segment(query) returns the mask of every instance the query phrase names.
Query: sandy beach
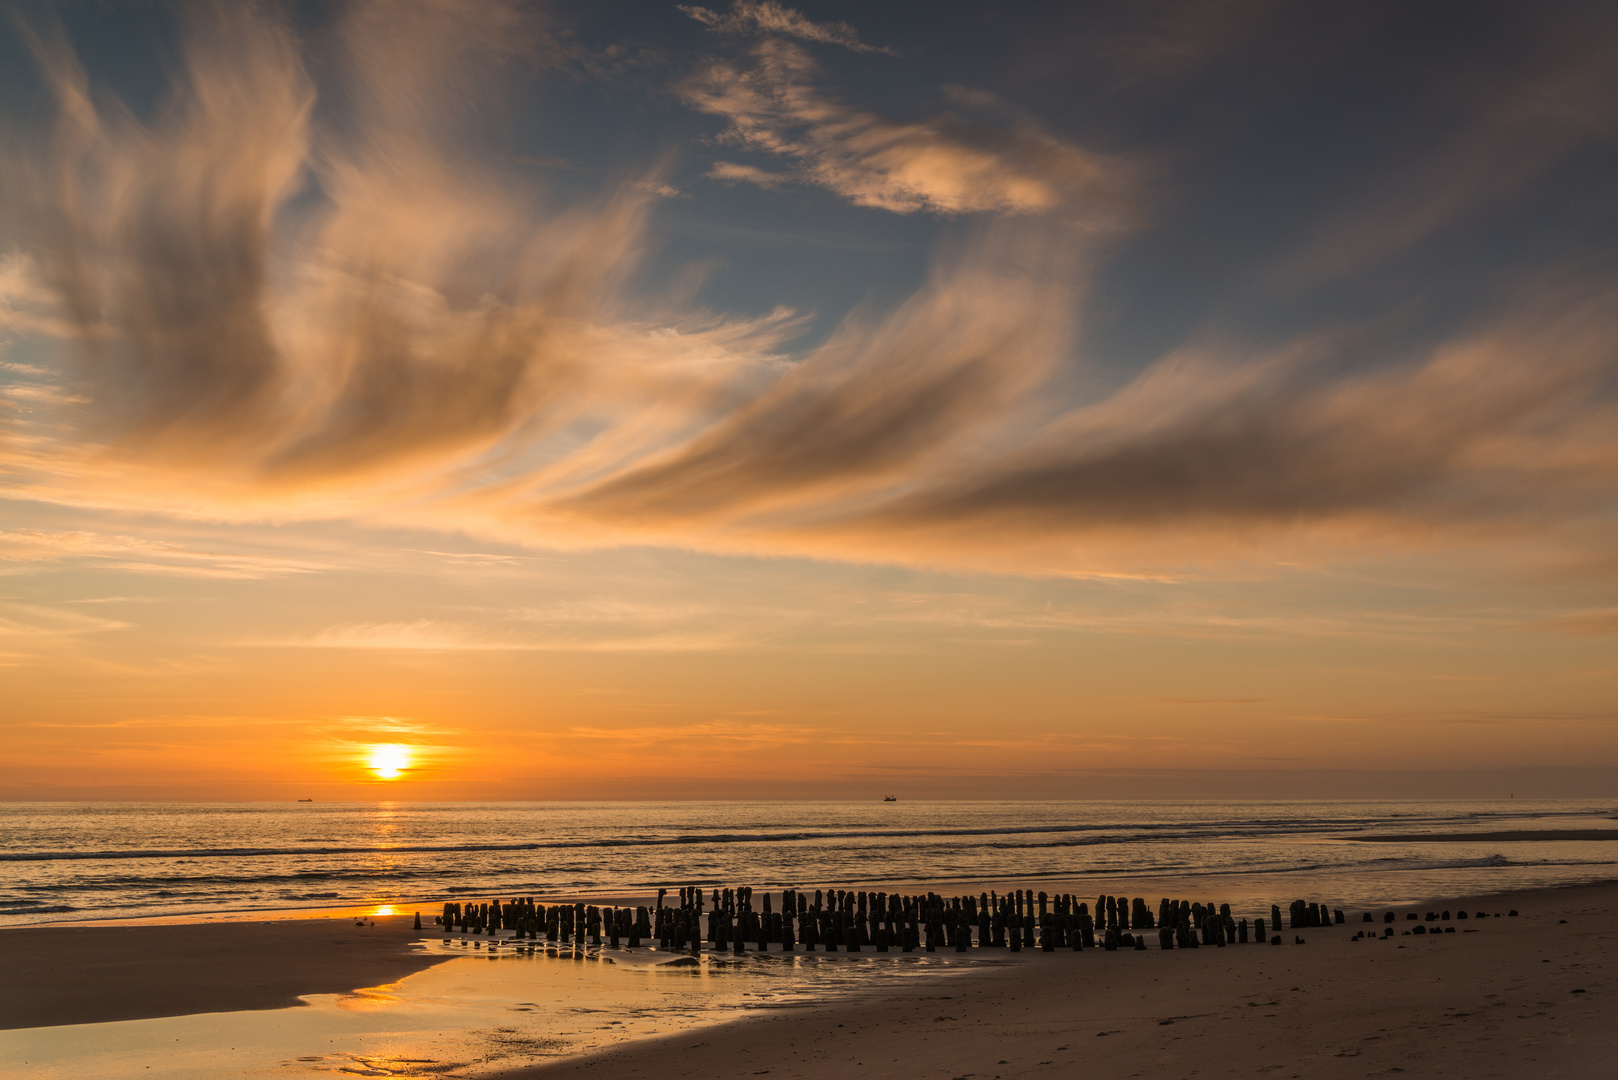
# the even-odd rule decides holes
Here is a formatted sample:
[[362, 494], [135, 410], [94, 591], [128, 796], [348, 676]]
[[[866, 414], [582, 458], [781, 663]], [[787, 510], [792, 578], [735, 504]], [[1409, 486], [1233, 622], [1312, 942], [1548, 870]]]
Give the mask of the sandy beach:
[[[1285, 944], [1161, 951], [1082, 952], [1003, 953], [969, 969], [850, 992], [817, 1004], [746, 1014], [746, 1018], [504, 1073], [505, 1079], [771, 1076], [810, 1079], [867, 1075], [987, 1080], [1089, 1073], [1117, 1077], [1286, 1076], [1606, 1077], [1618, 1055], [1618, 1033], [1612, 1024], [1618, 883], [1427, 903], [1413, 910], [1487, 912], [1490, 918], [1431, 922], [1397, 919], [1391, 939], [1353, 940], [1358, 931], [1384, 932], [1382, 919], [1282, 934]], [[340, 919], [173, 926], [30, 928], [0, 933], [0, 960], [9, 976], [0, 987], [0, 1024], [19, 1028], [290, 1006], [302, 995], [344, 992], [394, 981], [444, 959], [419, 952], [409, 916], [392, 916], [365, 927]], [[1455, 929], [1455, 933], [1404, 934], [1417, 926]], [[870, 955], [839, 964], [884, 963]]]
[[333, 918], [153, 926], [48, 926], [10, 929], [0, 934], [0, 1029], [94, 1023], [227, 1011], [276, 1009], [299, 1005], [301, 995], [339, 993], [391, 982], [443, 960], [420, 954], [412, 915], [376, 917], [373, 926], [358, 927], [353, 919]]
[[[1520, 916], [1449, 922], [1458, 932], [1354, 941], [1356, 931], [1385, 925], [1357, 923], [1302, 931], [1302, 947], [1285, 931], [1282, 945], [1168, 951], [1031, 955], [938, 983], [903, 997], [863, 998], [788, 1016], [771, 1016], [507, 1074], [505, 1080], [536, 1080], [766, 1076], [804, 1080], [875, 1076], [986, 1080], [1077, 1075], [1162, 1078], [1257, 1076], [1316, 1078], [1414, 1075], [1428, 1077], [1609, 1077], [1618, 1058], [1618, 1029], [1612, 1024], [1618, 883], [1427, 904], [1418, 910], [1521, 911]], [[1397, 931], [1434, 924], [1405, 922], [1401, 912]]]

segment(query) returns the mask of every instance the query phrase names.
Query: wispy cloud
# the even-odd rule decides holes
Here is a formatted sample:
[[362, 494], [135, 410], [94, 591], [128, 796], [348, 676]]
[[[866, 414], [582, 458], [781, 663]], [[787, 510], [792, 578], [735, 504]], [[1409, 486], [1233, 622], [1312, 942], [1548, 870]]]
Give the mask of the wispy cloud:
[[937, 486], [906, 493], [869, 511], [865, 522], [877, 531], [985, 530], [984, 540], [1014, 533], [1101, 537], [1114, 530], [1157, 532], [1168, 525], [1252, 537], [1252, 527], [1291, 529], [1334, 522], [1377, 522], [1383, 536], [1493, 521], [1502, 525], [1525, 514], [1590, 512], [1609, 499], [1618, 455], [1618, 406], [1607, 384], [1618, 334], [1610, 293], [1533, 305], [1465, 337], [1366, 369], [1342, 362], [1353, 338], [1309, 338], [1270, 356], [1234, 357], [1192, 352], [1167, 358], [1112, 397], [1064, 416], [1024, 448]]
[[[137, 536], [84, 531], [48, 533], [25, 530], [0, 531], [0, 562], [35, 565], [63, 562], [159, 575], [242, 579], [261, 578], [316, 572], [330, 567], [321, 561], [282, 554], [220, 551], [194, 548], [176, 542]], [[106, 601], [131, 599], [119, 597]]]
[[1075, 282], [1078, 245], [1058, 233], [1042, 244], [1021, 233], [987, 238], [978, 248], [940, 267], [930, 284], [875, 327], [851, 322], [764, 393], [672, 453], [620, 473], [562, 501], [560, 507], [592, 516], [645, 523], [758, 511], [817, 500], [822, 506], [910, 476], [918, 468], [934, 468], [1013, 412], [1067, 350], [1070, 326], [1063, 302]]
[[[700, 312], [683, 324], [624, 317], [619, 284], [638, 264], [648, 207], [668, 191], [651, 169], [586, 205], [560, 209], [480, 160], [467, 119], [492, 108], [493, 86], [546, 45], [513, 7], [451, 4], [355, 4], [333, 42], [348, 83], [317, 126], [314, 90], [289, 27], [259, 7], [190, 8], [191, 23], [170, 103], [149, 126], [122, 109], [99, 109], [87, 77], [59, 36], [36, 39], [36, 51], [56, 93], [60, 118], [50, 139], [10, 155], [4, 171], [8, 229], [27, 253], [0, 281], [15, 306], [47, 296], [81, 355], [80, 383], [91, 395], [81, 435], [151, 461], [230, 476], [237, 485], [290, 489], [382, 472], [450, 470], [560, 431], [593, 409], [644, 423], [673, 400], [696, 407], [766, 358], [789, 325], [780, 319], [734, 323]], [[42, 450], [25, 464], [61, 473], [60, 456]]]
[[721, 620], [713, 611], [689, 605], [653, 605], [614, 600], [579, 600], [542, 607], [478, 611], [404, 621], [348, 623], [327, 627], [313, 633], [244, 641], [239, 644], [258, 647], [435, 652], [511, 652], [536, 651], [633, 652], [679, 652], [734, 648], [758, 643], [756, 627], [743, 629]]
[[1618, 635], [1618, 608], [1572, 612], [1533, 624], [1537, 628], [1548, 630], [1557, 633], [1581, 637], [1601, 637]]
[[82, 612], [68, 611], [49, 605], [20, 603], [0, 601], [0, 639], [60, 639], [124, 629], [131, 625], [127, 622], [88, 615]]
[[1310, 335], [1268, 354], [1221, 347], [1190, 348], [1169, 356], [1115, 393], [1040, 423], [1032, 416], [1008, 432], [1000, 427], [1042, 382], [1042, 359], [1062, 350], [1063, 328], [1031, 282], [975, 277], [990, 261], [978, 258], [965, 279], [939, 281], [885, 327], [861, 334], [866, 353], [834, 347], [675, 453], [560, 500], [556, 508], [659, 536], [706, 534], [806, 549], [950, 560], [971, 551], [1023, 564], [1036, 553], [1051, 566], [1089, 565], [1102, 569], [1177, 565], [1196, 547], [1218, 551], [1223, 540], [1258, 552], [1265, 538], [1332, 537], [1345, 542], [1475, 538], [1590, 515], [1612, 498], [1618, 459], [1618, 405], [1609, 386], [1618, 331], [1610, 293], [1536, 299], [1454, 341], [1365, 364], [1344, 362], [1363, 347], [1353, 334]]
[[683, 97], [696, 108], [726, 120], [723, 141], [784, 160], [786, 171], [772, 172], [750, 165], [721, 162], [709, 174], [720, 180], [752, 182], [768, 187], [790, 182], [820, 186], [858, 205], [905, 213], [922, 211], [946, 215], [987, 212], [1020, 214], [1060, 212], [1095, 226], [1115, 227], [1134, 215], [1133, 170], [1126, 162], [1077, 147], [1025, 122], [1009, 127], [976, 123], [948, 114], [913, 120], [896, 120], [844, 102], [820, 85], [820, 68], [801, 46], [769, 37], [752, 48], [745, 63], [715, 60], [684, 86]]
[[857, 52], [895, 55], [891, 49], [865, 43], [854, 28], [844, 21], [816, 23], [797, 10], [769, 0], [734, 0], [729, 10], [723, 13], [696, 5], [677, 5], [680, 11], [713, 30], [732, 33], [759, 32], [792, 37], [811, 42], [838, 45]]
[[764, 188], [771, 188], [792, 182], [792, 178], [785, 174], [772, 172], [753, 166], [723, 161], [715, 163], [706, 174], [709, 178], [722, 181], [751, 183]]
[[[715, 60], [678, 90], [687, 102], [725, 122], [725, 139], [782, 167], [721, 161], [709, 174], [732, 182], [815, 184], [859, 206], [971, 217], [908, 299], [848, 316], [816, 347], [792, 351], [807, 317], [789, 307], [741, 318], [643, 296], [628, 284], [644, 268], [663, 172], [651, 166], [603, 194], [571, 202], [502, 171], [510, 156], [482, 153], [479, 116], [499, 112], [501, 80], [556, 46], [515, 7], [359, 3], [339, 23], [329, 47], [345, 82], [318, 101], [297, 36], [258, 7], [195, 7], [170, 101], [147, 122], [98, 93], [59, 36], [34, 41], [59, 105], [55, 128], [0, 161], [12, 255], [0, 268], [0, 309], [24, 312], [43, 363], [6, 360], [0, 484], [11, 497], [224, 520], [333, 518], [464, 530], [526, 544], [651, 543], [722, 550], [1006, 566], [1048, 574], [1168, 575], [1217, 545], [1319, 534], [1386, 544], [1441, 534], [1468, 539], [1596, 516], [1617, 493], [1613, 293], [1601, 284], [1518, 296], [1441, 344], [1378, 355], [1359, 335], [1322, 330], [1258, 349], [1214, 338], [1178, 348], [1117, 389], [1087, 380], [1078, 323], [1105, 227], [1134, 221], [1135, 168], [1025, 124], [973, 124], [949, 115], [899, 121], [841, 100], [798, 39], [817, 41], [787, 8], [744, 4], [713, 20], [742, 19], [759, 37], [740, 60]], [[0, 537], [10, 561], [77, 558], [151, 573], [246, 576], [304, 573], [321, 562], [106, 536], [11, 532]], [[358, 622], [304, 640], [336, 647], [510, 648], [452, 620]]]

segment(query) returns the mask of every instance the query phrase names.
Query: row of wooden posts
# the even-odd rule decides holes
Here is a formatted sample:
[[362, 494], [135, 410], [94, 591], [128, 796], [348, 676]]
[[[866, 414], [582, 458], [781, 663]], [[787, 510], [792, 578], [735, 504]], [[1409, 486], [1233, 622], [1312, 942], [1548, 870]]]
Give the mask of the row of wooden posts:
[[[509, 930], [520, 940], [635, 947], [654, 942], [661, 950], [700, 953], [705, 941], [711, 949], [742, 955], [748, 950], [860, 951], [872, 947], [876, 952], [984, 948], [1058, 950], [1148, 948], [1145, 930], [1155, 930], [1162, 949], [1262, 943], [1280, 944], [1281, 910], [1272, 904], [1270, 919], [1233, 919], [1229, 906], [1162, 899], [1154, 913], [1144, 899], [1099, 895], [1093, 907], [1071, 894], [1049, 895], [1031, 890], [951, 896], [838, 890], [784, 890], [777, 908], [769, 891], [758, 895], [751, 888], [713, 889], [709, 898], [700, 887], [679, 888], [677, 904], [665, 905], [669, 890], [659, 888], [656, 906], [621, 907], [537, 903], [531, 898], [483, 903], [446, 903], [436, 921], [448, 933], [493, 934]], [[1344, 912], [1299, 900], [1289, 906], [1290, 926], [1297, 929], [1344, 923]]]

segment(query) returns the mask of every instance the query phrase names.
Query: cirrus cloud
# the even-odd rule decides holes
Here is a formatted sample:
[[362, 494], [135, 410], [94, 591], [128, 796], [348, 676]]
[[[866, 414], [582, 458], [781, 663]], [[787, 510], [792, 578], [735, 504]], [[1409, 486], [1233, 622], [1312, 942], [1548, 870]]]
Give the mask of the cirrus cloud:
[[695, 20], [717, 31], [734, 33], [752, 31], [788, 36], [817, 43], [836, 44], [856, 52], [895, 55], [891, 49], [870, 45], [861, 40], [857, 31], [846, 22], [816, 23], [795, 9], [789, 8], [770, 0], [735, 0], [728, 12], [720, 13], [701, 6], [678, 5], [679, 10]]
[[781, 174], [723, 162], [710, 174], [730, 181], [815, 183], [863, 207], [977, 217], [937, 254], [925, 283], [889, 310], [859, 309], [808, 350], [790, 349], [806, 318], [788, 307], [742, 318], [637, 294], [630, 282], [646, 265], [662, 174], [650, 167], [603, 194], [566, 201], [487, 162], [475, 124], [501, 80], [544, 58], [547, 39], [512, 8], [361, 4], [339, 21], [331, 47], [346, 59], [342, 86], [318, 90], [286, 23], [255, 8], [197, 7], [169, 102], [149, 120], [105, 100], [58, 37], [34, 42], [60, 110], [55, 127], [0, 164], [11, 254], [0, 267], [0, 305], [30, 337], [27, 360], [6, 360], [4, 486], [10, 498], [217, 518], [345, 518], [459, 529], [539, 545], [639, 543], [843, 557], [1011, 564], [1100, 575], [1148, 573], [1225, 536], [1376, 529], [1381, 540], [1429, 529], [1467, 537], [1600, 519], [1618, 492], [1613, 291], [1597, 284], [1514, 301], [1437, 345], [1368, 355], [1345, 334], [1317, 330], [1282, 345], [1181, 347], [1114, 388], [1088, 367], [1078, 329], [1099, 247], [1095, 224], [1125, 220], [1132, 169], [1029, 128], [985, 129], [947, 118], [896, 122], [827, 93], [807, 52], [770, 29], [741, 65], [717, 60], [680, 90], [690, 105], [725, 120], [728, 140], [787, 163]]
[[788, 170], [776, 174], [753, 166], [724, 163], [710, 176], [774, 186], [788, 181], [822, 187], [855, 204], [896, 212], [1037, 214], [1059, 212], [1095, 226], [1117, 227], [1132, 216], [1133, 169], [1126, 162], [1071, 145], [1028, 122], [1008, 128], [975, 123], [947, 114], [916, 120], [896, 120], [842, 101], [819, 85], [820, 68], [805, 50], [792, 43], [771, 37], [753, 47], [745, 63], [714, 60], [682, 88], [682, 97], [693, 106], [726, 121], [722, 141], [784, 160]]

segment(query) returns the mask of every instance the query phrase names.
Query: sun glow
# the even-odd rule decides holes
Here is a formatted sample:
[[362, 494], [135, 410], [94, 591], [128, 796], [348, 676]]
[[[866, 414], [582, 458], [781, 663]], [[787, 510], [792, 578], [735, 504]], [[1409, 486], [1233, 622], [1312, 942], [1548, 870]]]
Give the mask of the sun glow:
[[409, 769], [411, 764], [411, 755], [409, 747], [397, 744], [382, 744], [371, 747], [368, 759], [369, 768], [381, 779], [393, 780]]

